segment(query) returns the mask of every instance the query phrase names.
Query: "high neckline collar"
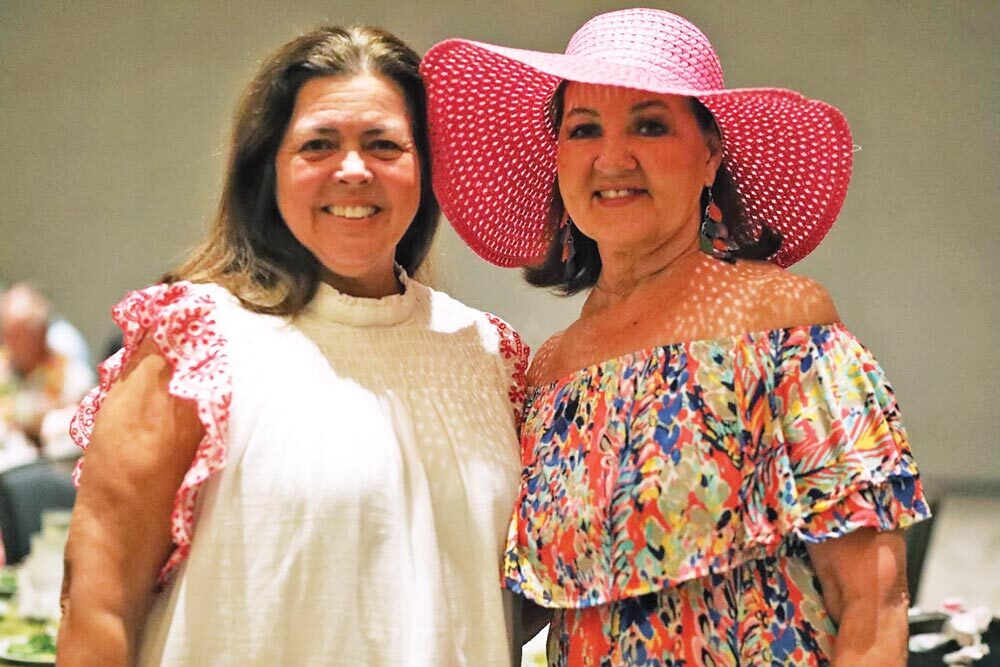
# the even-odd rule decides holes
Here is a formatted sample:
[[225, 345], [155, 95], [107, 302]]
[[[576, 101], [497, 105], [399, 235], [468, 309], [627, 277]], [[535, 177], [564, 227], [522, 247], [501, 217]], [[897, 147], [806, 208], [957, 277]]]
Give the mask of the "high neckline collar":
[[300, 316], [323, 321], [362, 327], [367, 326], [391, 326], [407, 320], [413, 312], [416, 302], [416, 292], [413, 282], [401, 268], [397, 268], [399, 282], [403, 287], [403, 293], [377, 298], [358, 297], [345, 294], [326, 283], [320, 282], [315, 295]]

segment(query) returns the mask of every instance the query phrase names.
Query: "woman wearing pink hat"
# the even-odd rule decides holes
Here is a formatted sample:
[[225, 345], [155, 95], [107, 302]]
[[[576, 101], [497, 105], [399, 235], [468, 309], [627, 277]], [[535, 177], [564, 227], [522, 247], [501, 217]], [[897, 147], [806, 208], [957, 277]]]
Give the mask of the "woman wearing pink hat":
[[695, 25], [664, 11], [633, 9], [597, 16], [576, 32], [564, 54], [538, 53], [460, 40], [442, 42], [428, 53], [421, 68], [429, 91], [434, 181], [444, 211], [461, 236], [485, 259], [502, 266], [528, 266], [528, 281], [566, 293], [591, 290], [578, 320], [543, 344], [532, 365], [522, 431], [522, 484], [507, 542], [504, 585], [553, 613], [548, 649], [550, 665], [785, 664], [902, 665], [906, 658], [907, 607], [903, 540], [898, 530], [930, 515], [892, 390], [871, 353], [846, 329], [822, 286], [784, 270], [814, 249], [834, 222], [845, 196], [852, 165], [852, 136], [839, 110], [784, 89], [725, 89], [715, 50]]

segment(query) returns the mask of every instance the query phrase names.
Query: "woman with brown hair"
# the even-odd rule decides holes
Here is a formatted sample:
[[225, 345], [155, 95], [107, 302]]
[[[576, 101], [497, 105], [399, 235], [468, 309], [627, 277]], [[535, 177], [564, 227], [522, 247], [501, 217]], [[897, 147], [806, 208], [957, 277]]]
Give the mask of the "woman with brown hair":
[[100, 386], [83, 402], [72, 432], [86, 452], [67, 549], [59, 665], [510, 665], [512, 606], [496, 583], [506, 525], [517, 484], [516, 427], [528, 351], [505, 322], [462, 305], [411, 278], [426, 257], [439, 213], [430, 185], [425, 100], [415, 52], [377, 27], [320, 28], [287, 44], [266, 61], [239, 104], [226, 183], [214, 229], [205, 244], [164, 283], [128, 295], [112, 312], [124, 333], [125, 348], [102, 366]]
[[907, 608], [902, 530], [930, 514], [893, 392], [872, 354], [846, 328], [823, 287], [784, 270], [816, 248], [841, 209], [851, 172], [853, 142], [845, 119], [836, 108], [785, 89], [726, 89], [715, 50], [698, 28], [679, 16], [648, 8], [600, 14], [579, 29], [562, 55], [452, 39], [430, 49], [421, 67], [429, 90], [435, 185], [446, 216], [473, 249], [499, 266], [528, 266], [528, 281], [565, 293], [590, 290], [578, 319], [544, 343], [532, 363], [521, 437], [522, 484], [508, 536], [503, 578], [507, 587], [553, 612], [547, 647], [550, 666], [695, 665], [904, 665], [906, 652]]

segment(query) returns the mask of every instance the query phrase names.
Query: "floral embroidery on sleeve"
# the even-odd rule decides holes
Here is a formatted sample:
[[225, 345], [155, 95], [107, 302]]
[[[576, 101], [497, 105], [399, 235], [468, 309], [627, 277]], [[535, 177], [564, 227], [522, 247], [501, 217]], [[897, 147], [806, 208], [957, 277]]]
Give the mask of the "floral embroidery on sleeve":
[[507, 323], [494, 315], [487, 313], [486, 317], [497, 330], [499, 337], [499, 349], [510, 374], [509, 396], [514, 414], [516, 427], [520, 427], [526, 392], [526, 375], [530, 353], [530, 348], [522, 340], [519, 334]]
[[[194, 402], [205, 433], [192, 462], [176, 494], [171, 519], [171, 532], [175, 547], [160, 573], [159, 583], [165, 583], [169, 575], [189, 554], [194, 530], [196, 503], [199, 491], [209, 477], [223, 468], [226, 460], [226, 440], [232, 390], [224, 339], [217, 330], [214, 300], [207, 290], [186, 281], [167, 285], [158, 285], [128, 294], [112, 311], [112, 317], [123, 332], [124, 347], [99, 366], [99, 385], [85, 397], [71, 423], [70, 434], [76, 444], [85, 450], [89, 445], [95, 419], [106, 396], [146, 336], [150, 335], [158, 350], [174, 371], [167, 389], [171, 395]], [[74, 472], [74, 483], [80, 484], [84, 460], [80, 459]]]

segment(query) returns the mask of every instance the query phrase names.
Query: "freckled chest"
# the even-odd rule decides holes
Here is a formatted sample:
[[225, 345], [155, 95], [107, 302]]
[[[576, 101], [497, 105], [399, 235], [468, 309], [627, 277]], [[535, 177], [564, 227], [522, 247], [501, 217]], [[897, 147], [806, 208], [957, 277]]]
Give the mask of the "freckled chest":
[[559, 378], [596, 363], [629, 353], [678, 342], [718, 338], [767, 327], [754, 306], [760, 299], [760, 287], [736, 275], [752, 267], [725, 267], [718, 271], [690, 271], [641, 287], [624, 299], [593, 293], [580, 318], [540, 350], [530, 376], [534, 384]]

